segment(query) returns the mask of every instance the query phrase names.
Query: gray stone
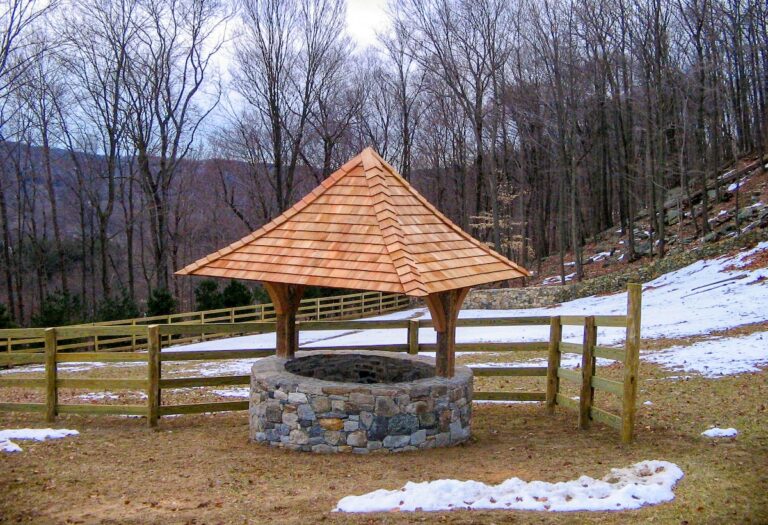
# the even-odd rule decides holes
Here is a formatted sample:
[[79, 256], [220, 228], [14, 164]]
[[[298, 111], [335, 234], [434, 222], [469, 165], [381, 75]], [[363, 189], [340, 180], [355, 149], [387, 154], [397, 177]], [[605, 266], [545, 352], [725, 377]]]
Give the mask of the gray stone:
[[436, 424], [436, 416], [434, 412], [427, 412], [419, 415], [419, 423], [422, 428], [433, 428]]
[[336, 452], [336, 448], [332, 446], [325, 444], [318, 444], [311, 447], [312, 452], [319, 453], [332, 453]]
[[390, 417], [395, 415], [399, 412], [398, 408], [395, 403], [391, 398], [387, 397], [377, 396], [375, 403], [375, 414], [378, 416]]
[[381, 449], [383, 445], [381, 441], [368, 441], [367, 444], [367, 448], [370, 450], [376, 450]]
[[267, 403], [266, 410], [266, 415], [267, 421], [278, 423], [282, 421], [282, 411], [279, 404]]
[[295, 429], [289, 434], [290, 442], [299, 445], [309, 444], [309, 438], [308, 434], [304, 431], [299, 429]]
[[366, 448], [353, 448], [352, 452], [358, 454], [368, 454], [371, 452]]
[[364, 405], [373, 406], [374, 402], [374, 396], [370, 394], [358, 393], [359, 392], [354, 392], [349, 395], [349, 401], [358, 405]]
[[422, 429], [415, 432], [410, 436], [410, 444], [414, 446], [418, 446], [426, 441], [426, 430]]
[[298, 426], [298, 422], [299, 418], [297, 414], [289, 412], [284, 412], [282, 416], [282, 420], [283, 424], [290, 426], [288, 427], [294, 428]]
[[338, 431], [326, 431], [324, 434], [324, 438], [327, 444], [336, 445], [340, 443], [342, 439], [342, 433]]
[[303, 403], [307, 403], [308, 401], [306, 394], [303, 393], [293, 392], [288, 395], [288, 400], [290, 403], [294, 403], [298, 404]]
[[303, 404], [298, 406], [297, 412], [299, 419], [314, 421], [316, 418], [315, 413], [312, 409], [309, 404]]
[[408, 434], [409, 435], [419, 429], [419, 422], [418, 417], [412, 414], [398, 414], [390, 419], [388, 423], [388, 433], [396, 435]]
[[281, 400], [287, 400], [289, 395], [281, 390], [275, 390], [273, 394], [274, 398], [274, 399]]
[[463, 440], [469, 437], [469, 430], [461, 426], [461, 421], [455, 421], [450, 424], [450, 438], [452, 442]]
[[389, 435], [384, 438], [383, 443], [383, 447], [391, 449], [398, 448], [406, 446], [410, 443], [410, 435]]
[[374, 420], [374, 415], [370, 412], [361, 412], [359, 415], [359, 420], [363, 428], [369, 429]]
[[331, 402], [328, 398], [324, 396], [320, 397], [321, 396], [317, 396], [312, 399], [311, 403], [313, 410], [317, 413], [329, 412], [331, 409]]
[[349, 432], [353, 432], [358, 430], [359, 428], [359, 423], [358, 421], [346, 420], [343, 427], [344, 431]]
[[365, 447], [367, 443], [367, 437], [365, 431], [355, 431], [348, 434], [347, 439], [347, 444], [356, 447]]

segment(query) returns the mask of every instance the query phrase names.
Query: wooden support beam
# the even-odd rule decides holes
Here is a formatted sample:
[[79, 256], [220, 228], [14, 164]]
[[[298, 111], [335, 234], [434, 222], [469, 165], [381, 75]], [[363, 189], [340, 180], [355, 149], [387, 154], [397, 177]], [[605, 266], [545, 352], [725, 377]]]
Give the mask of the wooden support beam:
[[622, 442], [629, 443], [633, 440], [637, 402], [636, 404], [639, 368], [639, 355], [641, 331], [641, 319], [642, 285], [633, 283], [628, 285], [627, 329], [626, 334], [622, 405], [621, 428], [621, 434]]
[[460, 288], [452, 290], [430, 294], [425, 298], [430, 310], [434, 326], [437, 333], [436, 356], [436, 374], [441, 377], [453, 377], [455, 370], [455, 341], [456, 323], [461, 306], [470, 288]]
[[296, 329], [296, 316], [300, 303], [304, 287], [300, 285], [282, 283], [264, 282], [265, 287], [274, 305], [276, 316], [276, 356], [286, 359], [293, 359], [298, 348], [298, 333]]
[[54, 422], [58, 411], [57, 369], [56, 357], [57, 353], [57, 332], [55, 328], [47, 328], [44, 336], [45, 344], [45, 365], [46, 387], [46, 408], [45, 410], [47, 422]]
[[159, 413], [161, 402], [161, 392], [160, 388], [161, 372], [161, 338], [158, 325], [150, 325], [147, 329], [148, 353], [147, 357], [148, 361], [147, 393], [148, 413], [148, 425], [151, 427], [156, 427], [158, 423]]
[[591, 422], [590, 411], [592, 408], [594, 396], [594, 388], [592, 385], [592, 378], [595, 373], [595, 365], [594, 348], [596, 341], [597, 332], [594, 317], [588, 315], [585, 320], [583, 339], [582, 368], [582, 381], [580, 393], [580, 411], [579, 424], [581, 429], [588, 429]]
[[548, 356], [547, 379], [546, 402], [547, 409], [549, 413], [554, 413], [555, 406], [557, 403], [556, 399], [559, 392], [559, 379], [557, 371], [561, 363], [561, 358], [560, 345], [562, 337], [562, 326], [560, 316], [552, 316], [550, 324], [550, 337], [548, 349]]

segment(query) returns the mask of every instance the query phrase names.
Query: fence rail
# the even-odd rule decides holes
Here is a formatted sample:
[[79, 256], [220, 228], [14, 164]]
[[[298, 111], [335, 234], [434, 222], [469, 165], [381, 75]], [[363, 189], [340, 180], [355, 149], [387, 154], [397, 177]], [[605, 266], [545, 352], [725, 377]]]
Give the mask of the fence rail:
[[[183, 361], [207, 361], [257, 358], [275, 354], [273, 349], [175, 350], [162, 347], [168, 343], [245, 333], [252, 334], [274, 331], [275, 323], [267, 321], [256, 322], [152, 325], [147, 327], [127, 326], [82, 326], [26, 330], [24, 337], [43, 335], [44, 353], [26, 352], [0, 353], [0, 365], [26, 363], [45, 364], [45, 378], [26, 379], [0, 376], [0, 387], [24, 387], [45, 389], [45, 403], [0, 403], [0, 411], [42, 412], [50, 422], [60, 413], [137, 415], [146, 417], [153, 427], [162, 416], [248, 409], [248, 401], [233, 401], [172, 405], [163, 403], [163, 390], [182, 388], [246, 385], [251, 381], [248, 375], [163, 378], [163, 363]], [[549, 340], [534, 342], [475, 343], [456, 344], [456, 350], [472, 352], [538, 352], [547, 355], [547, 366], [509, 367], [475, 367], [474, 372], [477, 377], [546, 377], [546, 390], [537, 392], [479, 391], [472, 394], [475, 400], [543, 401], [550, 412], [558, 405], [579, 412], [579, 427], [586, 429], [595, 420], [619, 430], [623, 441], [630, 442], [634, 432], [639, 356], [641, 289], [639, 285], [629, 285], [627, 315], [599, 316], [513, 317], [501, 318], [459, 319], [458, 327], [518, 326], [549, 326]], [[322, 347], [312, 346], [312, 350], [372, 349], [415, 354], [436, 349], [436, 345], [419, 343], [419, 329], [432, 327], [432, 320], [325, 321], [310, 320], [297, 323], [300, 330], [339, 330], [406, 329], [404, 343]], [[142, 362], [147, 364], [145, 379], [126, 378], [78, 379], [58, 378], [58, 364], [69, 362]], [[116, 388], [144, 391], [148, 399], [144, 405], [59, 404], [58, 397], [59, 388], [73, 388], [93, 390]], [[66, 342], [78, 337], [108, 336], [117, 337], [142, 337], [148, 351], [111, 352], [99, 351], [61, 351], [61, 347], [72, 348]], [[626, 329], [626, 339], [623, 349], [597, 346], [597, 326]], [[598, 357], [619, 361], [623, 367], [623, 381], [616, 381], [596, 375]], [[622, 412], [616, 415], [593, 405], [596, 391], [609, 393], [621, 399]], [[581, 344], [562, 341], [563, 325], [583, 326], [583, 339]], [[582, 356], [580, 370], [561, 368], [562, 353], [576, 353]], [[574, 400], [561, 392], [561, 380], [572, 382], [579, 388], [579, 397]]]
[[[86, 350], [116, 352], [131, 351], [138, 349], [147, 349], [147, 326], [157, 324], [171, 326], [202, 325], [228, 323], [234, 325], [255, 322], [274, 321], [276, 317], [274, 307], [271, 303], [212, 310], [174, 314], [60, 327], [66, 333], [68, 341], [60, 342], [58, 351], [71, 351]], [[361, 318], [367, 315], [380, 314], [404, 308], [410, 304], [410, 299], [403, 295], [378, 292], [359, 293], [302, 300], [297, 315], [297, 321]], [[0, 329], [0, 353], [4, 349], [6, 353], [20, 353], [45, 352], [45, 328]], [[190, 332], [189, 337], [183, 338], [178, 336], [187, 334], [183, 328], [175, 332], [166, 331], [166, 343], [188, 343], [201, 334], [204, 339], [218, 336], [202, 331], [197, 334]], [[125, 330], [133, 326], [136, 330]]]

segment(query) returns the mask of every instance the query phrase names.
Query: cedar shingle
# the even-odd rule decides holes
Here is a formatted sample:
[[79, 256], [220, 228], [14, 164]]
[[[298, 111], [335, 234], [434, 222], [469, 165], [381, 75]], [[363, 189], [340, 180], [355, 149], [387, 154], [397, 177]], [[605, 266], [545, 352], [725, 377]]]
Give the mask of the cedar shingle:
[[525, 276], [528, 272], [464, 232], [437, 210], [371, 148], [366, 148], [286, 212], [248, 236], [180, 270], [177, 274], [209, 276], [401, 293], [417, 296]]

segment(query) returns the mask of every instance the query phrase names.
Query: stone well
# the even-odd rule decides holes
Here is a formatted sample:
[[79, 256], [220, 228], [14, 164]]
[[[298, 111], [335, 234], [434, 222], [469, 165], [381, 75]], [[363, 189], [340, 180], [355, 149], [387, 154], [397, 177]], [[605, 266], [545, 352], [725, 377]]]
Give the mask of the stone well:
[[467, 440], [470, 436], [471, 420], [472, 370], [458, 365], [452, 378], [435, 377], [434, 360], [424, 357], [376, 351], [309, 351], [297, 353], [295, 360], [286, 360], [273, 356], [258, 361], [252, 368], [250, 407], [250, 435], [252, 441], [295, 450], [319, 452], [395, 452], [453, 445]]

